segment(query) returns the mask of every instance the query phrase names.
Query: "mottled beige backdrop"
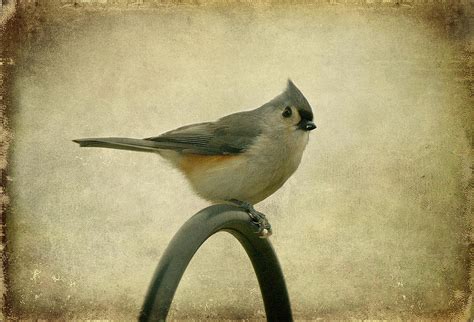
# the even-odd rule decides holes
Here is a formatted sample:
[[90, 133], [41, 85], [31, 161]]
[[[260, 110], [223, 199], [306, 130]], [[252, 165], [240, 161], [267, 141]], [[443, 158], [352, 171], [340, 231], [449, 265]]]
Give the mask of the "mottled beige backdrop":
[[[13, 139], [10, 149], [7, 190], [11, 200], [7, 216], [9, 311], [15, 317], [136, 319], [157, 262], [174, 233], [192, 215], [208, 204], [194, 195], [182, 176], [156, 155], [104, 149], [81, 149], [70, 140], [77, 138], [108, 136], [149, 137], [185, 124], [213, 120], [230, 113], [257, 107], [282, 92], [289, 76], [312, 103], [318, 128], [312, 135], [298, 172], [276, 193], [256, 207], [269, 216], [275, 232], [271, 238], [285, 273], [295, 319], [446, 317], [465, 317], [470, 297], [469, 280], [469, 224], [467, 191], [471, 159], [467, 128], [471, 122], [470, 95], [466, 80], [465, 15], [441, 6], [429, 14], [413, 5], [338, 5], [273, 6], [262, 4], [258, 6], [243, 5], [213, 6], [166, 6], [133, 10], [114, 7], [63, 5], [42, 13], [39, 9], [24, 10], [19, 23], [27, 34], [18, 45], [9, 118]], [[208, 241], [193, 260], [180, 285], [170, 314], [172, 318], [256, 319], [265, 316], [256, 278], [242, 248], [231, 236], [221, 232]]]

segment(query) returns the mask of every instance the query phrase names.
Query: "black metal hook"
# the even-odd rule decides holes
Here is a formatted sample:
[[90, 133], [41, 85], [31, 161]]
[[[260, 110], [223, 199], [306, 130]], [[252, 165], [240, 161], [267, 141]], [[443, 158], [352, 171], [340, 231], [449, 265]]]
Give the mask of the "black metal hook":
[[268, 239], [262, 239], [258, 237], [256, 225], [252, 224], [247, 213], [237, 206], [221, 204], [211, 206], [202, 210], [188, 220], [174, 236], [161, 258], [146, 297], [139, 317], [139, 321], [165, 321], [175, 292], [188, 264], [201, 245], [211, 236], [219, 231], [227, 231], [239, 240], [249, 257], [256, 273], [262, 295], [267, 318], [268, 321], [293, 321], [289, 297], [281, 268], [272, 246]]

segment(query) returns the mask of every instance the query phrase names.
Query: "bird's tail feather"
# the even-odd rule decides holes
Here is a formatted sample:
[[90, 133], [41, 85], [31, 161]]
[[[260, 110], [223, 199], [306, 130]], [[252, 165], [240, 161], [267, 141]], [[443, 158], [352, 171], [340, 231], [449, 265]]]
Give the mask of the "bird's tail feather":
[[117, 149], [137, 151], [146, 152], [156, 152], [160, 149], [166, 149], [167, 147], [160, 144], [156, 142], [147, 140], [127, 138], [110, 137], [108, 138], [91, 138], [77, 139], [72, 141], [78, 143], [82, 147], [96, 147]]

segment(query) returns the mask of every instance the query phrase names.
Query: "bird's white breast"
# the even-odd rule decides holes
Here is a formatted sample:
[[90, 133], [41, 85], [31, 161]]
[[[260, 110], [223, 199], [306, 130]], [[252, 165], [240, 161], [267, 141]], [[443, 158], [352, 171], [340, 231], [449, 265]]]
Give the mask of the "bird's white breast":
[[181, 168], [189, 180], [196, 193], [206, 199], [216, 202], [220, 202], [235, 199], [249, 202], [254, 204], [264, 199], [280, 188], [299, 166], [303, 152], [308, 141], [308, 133], [300, 130], [288, 129], [288, 132], [278, 132], [271, 135], [263, 135], [259, 136], [249, 150], [239, 155], [209, 159], [203, 156], [200, 161], [197, 159], [191, 163], [188, 170]]

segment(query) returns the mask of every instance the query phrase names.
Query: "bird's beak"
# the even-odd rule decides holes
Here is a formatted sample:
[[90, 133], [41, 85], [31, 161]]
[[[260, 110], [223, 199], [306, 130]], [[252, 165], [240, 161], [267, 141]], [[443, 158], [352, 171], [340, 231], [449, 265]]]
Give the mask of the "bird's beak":
[[316, 129], [317, 127], [314, 122], [307, 120], [301, 120], [298, 125], [298, 128], [304, 131], [310, 131]]

